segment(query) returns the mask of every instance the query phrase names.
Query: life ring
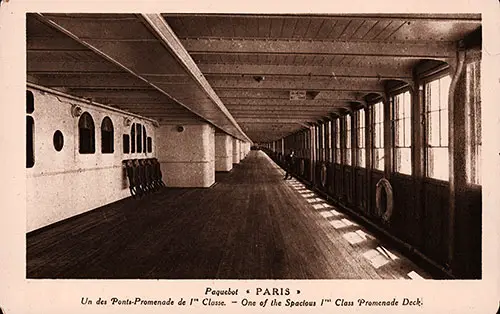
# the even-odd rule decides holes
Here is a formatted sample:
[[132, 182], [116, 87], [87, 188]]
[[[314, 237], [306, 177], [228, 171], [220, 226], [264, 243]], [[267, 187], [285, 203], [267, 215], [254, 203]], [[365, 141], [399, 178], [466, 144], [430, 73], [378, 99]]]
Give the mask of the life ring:
[[326, 164], [322, 163], [324, 164], [321, 165], [320, 176], [321, 185], [324, 187], [326, 186], [327, 176], [327, 169]]
[[[381, 215], [384, 222], [388, 223], [392, 215], [393, 209], [393, 191], [392, 187], [390, 183], [387, 179], [383, 178], [377, 182], [376, 187], [376, 204], [377, 212]], [[382, 199], [381, 201], [382, 193], [382, 187], [386, 194], [386, 208], [382, 215]]]
[[299, 167], [299, 171], [301, 176], [304, 176], [305, 172], [305, 163], [304, 159], [301, 159], [300, 162]]

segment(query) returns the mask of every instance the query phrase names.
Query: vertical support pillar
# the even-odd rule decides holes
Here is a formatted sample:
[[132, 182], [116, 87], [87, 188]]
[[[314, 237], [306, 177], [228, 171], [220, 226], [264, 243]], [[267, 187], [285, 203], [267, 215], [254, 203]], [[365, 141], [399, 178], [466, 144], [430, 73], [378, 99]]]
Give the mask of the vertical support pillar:
[[168, 187], [210, 187], [215, 181], [215, 130], [210, 124], [194, 124], [192, 125], [162, 125], [158, 128], [156, 139], [157, 156], [160, 163], [164, 181]]
[[373, 136], [374, 132], [373, 127], [373, 113], [372, 106], [364, 105], [365, 113], [365, 130], [366, 130], [364, 135], [365, 139], [365, 173], [366, 177], [365, 182], [369, 183], [363, 186], [365, 195], [365, 210], [369, 214], [372, 207], [371, 199], [372, 201], [372, 172], [373, 166], [372, 161], [373, 149], [374, 145], [373, 140]]
[[455, 240], [455, 215], [457, 204], [457, 198], [460, 194], [459, 192], [466, 184], [466, 163], [465, 159], [466, 151], [466, 145], [463, 136], [455, 136], [455, 134], [466, 134], [465, 129], [466, 122], [464, 110], [465, 108], [465, 97], [455, 97], [465, 90], [464, 85], [464, 78], [463, 71], [465, 59], [465, 49], [462, 47], [463, 43], [458, 43], [461, 44], [457, 53], [457, 61], [454, 67], [455, 71], [453, 75], [449, 90], [448, 100], [449, 116], [449, 158], [449, 180], [450, 186], [449, 209], [448, 240], [448, 267], [453, 272], [453, 264]]
[[[413, 78], [412, 91], [412, 114], [413, 118], [412, 131], [412, 142], [413, 146], [412, 153], [412, 161], [413, 173], [415, 185], [415, 201], [414, 226], [423, 226], [424, 208], [424, 196], [425, 158], [426, 137], [425, 122], [425, 109], [423, 85], [420, 81], [420, 78], [415, 75]], [[413, 228], [414, 240], [414, 244], [417, 248], [421, 248], [424, 244], [423, 233], [424, 228], [418, 227]]]
[[239, 164], [240, 160], [240, 142], [238, 139], [234, 138], [232, 138], [233, 152], [233, 164]]
[[385, 170], [384, 172], [385, 178], [390, 179], [392, 171], [392, 160], [393, 162], [392, 153], [393, 149], [392, 134], [393, 125], [391, 119], [391, 103], [389, 95], [386, 92], [383, 100], [384, 110], [384, 166]]
[[239, 152], [240, 156], [240, 161], [244, 159], [245, 158], [244, 151], [244, 145], [245, 143], [241, 141], [239, 141], [240, 143], [240, 148]]
[[230, 135], [223, 133], [215, 133], [215, 171], [224, 171], [226, 172], [232, 170], [233, 166], [233, 149], [232, 138]]
[[309, 133], [310, 153], [310, 159], [309, 176], [310, 182], [313, 183], [314, 181], [314, 168], [316, 156], [316, 130], [315, 132], [316, 127], [312, 125], [309, 129]]

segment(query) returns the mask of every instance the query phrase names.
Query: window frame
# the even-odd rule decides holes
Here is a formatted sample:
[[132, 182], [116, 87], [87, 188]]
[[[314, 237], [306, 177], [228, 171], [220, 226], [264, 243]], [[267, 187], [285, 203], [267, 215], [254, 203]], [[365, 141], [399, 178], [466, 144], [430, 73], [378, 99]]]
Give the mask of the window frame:
[[[356, 110], [356, 140], [356, 167], [367, 169], [366, 150], [366, 109], [362, 107]], [[362, 166], [360, 155], [361, 157], [361, 152], [364, 152], [364, 163]], [[361, 113], [363, 113], [363, 121], [361, 121]]]
[[[96, 153], [95, 144], [95, 123], [93, 118], [91, 114], [87, 111], [84, 111], [80, 116], [78, 120], [78, 144], [79, 142], [78, 148], [79, 154], [84, 155], [89, 155], [94, 154]], [[90, 134], [89, 144], [90, 146], [89, 151], [86, 151], [82, 152], [82, 136], [81, 132], [82, 128], [80, 125], [83, 118], [83, 117], [87, 115], [89, 116], [92, 124], [92, 129], [86, 129], [91, 131]]]
[[131, 149], [130, 142], [130, 134], [128, 134], [124, 133], [122, 137], [122, 153], [125, 154], [130, 154]]
[[152, 142], [152, 138], [153, 137], [149, 136], [147, 138], [147, 151], [148, 153], [152, 153], [153, 149], [152, 150], [153, 145]]
[[[114, 152], [114, 126], [112, 120], [109, 116], [106, 116], [102, 119], [101, 124], [101, 153], [104, 154], [113, 154]], [[108, 138], [106, 138], [110, 141], [109, 143], [105, 143], [105, 136], [107, 134]], [[106, 127], [110, 127], [110, 130], [105, 130]], [[107, 123], [106, 125], [104, 124]]]
[[[371, 156], [371, 169], [375, 171], [385, 172], [385, 116], [385, 104], [383, 100], [380, 100], [370, 105], [370, 109], [371, 115], [370, 115], [372, 131], [371, 134], [371, 141], [372, 145], [370, 148], [372, 153]], [[383, 158], [381, 164], [381, 169], [375, 166], [379, 163], [375, 161], [377, 155], [375, 152], [381, 149]], [[380, 105], [379, 111], [381, 112], [381, 119], [376, 119], [380, 117], [377, 115], [376, 105]], [[379, 135], [381, 140], [377, 141], [377, 130], [380, 130]], [[382, 143], [380, 147], [377, 146], [378, 142]]]
[[[434, 182], [438, 182], [442, 184], [448, 184], [450, 175], [448, 170], [448, 177], [445, 179], [434, 177], [429, 175], [430, 168], [429, 157], [430, 149], [431, 147], [429, 142], [430, 134], [429, 128], [430, 124], [429, 113], [437, 111], [428, 111], [429, 102], [427, 90], [427, 86], [431, 83], [450, 75], [450, 85], [452, 80], [451, 74], [448, 69], [425, 77], [421, 81], [421, 85], [423, 89], [423, 96], [421, 112], [424, 118], [423, 135], [423, 156], [424, 162], [423, 173], [425, 180], [429, 180]], [[449, 170], [449, 163], [450, 159], [449, 152], [449, 141], [448, 136], [446, 138], [447, 146], [434, 146], [434, 148], [446, 148], [448, 159], [447, 166]], [[439, 114], [439, 141], [442, 142], [441, 133], [441, 110], [438, 110]], [[446, 108], [447, 114], [449, 117], [449, 105], [448, 103]], [[450, 127], [448, 118], [447, 126], [448, 124], [448, 135]], [[448, 95], [446, 95], [446, 101], [450, 100]], [[441, 108], [441, 104], [439, 104], [439, 108]], [[441, 97], [440, 92], [438, 97]]]
[[343, 163], [342, 155], [341, 134], [341, 125], [342, 121], [341, 117], [337, 117], [336, 119], [335, 117], [335, 127], [334, 125], [335, 131], [335, 163], [339, 165]]
[[143, 153], [142, 145], [143, 141], [142, 128], [142, 123], [138, 123], [137, 121], [136, 126], [136, 153]]
[[135, 154], [136, 152], [136, 125], [134, 122], [131, 126], [130, 133], [130, 152], [131, 154]]
[[352, 151], [353, 153], [352, 142], [352, 126], [353, 114], [351, 113], [347, 113], [344, 117], [344, 128], [345, 132], [344, 139], [344, 163], [342, 164], [349, 166], [353, 166], [353, 156]]
[[34, 167], [36, 163], [35, 154], [35, 123], [34, 119], [33, 114], [35, 110], [35, 100], [34, 93], [30, 90], [26, 89], [26, 109], [25, 107], [26, 114], [26, 119], [25, 117], [26, 123], [26, 169], [30, 169]]
[[[414, 173], [414, 164], [413, 160], [414, 148], [413, 131], [414, 133], [413, 125], [413, 121], [414, 117], [413, 113], [414, 107], [413, 100], [414, 94], [409, 86], [404, 86], [406, 87], [395, 89], [389, 94], [390, 114], [392, 150], [391, 152], [392, 160], [392, 166], [391, 172], [396, 175], [407, 176], [411, 177]], [[410, 133], [409, 131], [410, 139], [409, 138], [410, 143], [409, 146], [397, 146], [397, 138], [396, 138], [398, 130], [396, 122], [401, 120], [408, 120], [410, 124]], [[396, 104], [395, 100], [397, 96], [405, 94], [405, 93], [409, 92], [410, 108], [410, 115], [408, 119], [405, 111], [402, 119], [396, 119]], [[410, 162], [410, 173], [407, 173], [396, 170], [397, 164], [397, 149], [405, 149], [405, 148], [410, 150], [409, 160]], [[403, 136], [405, 132], [405, 124], [403, 124]], [[405, 136], [403, 139], [403, 145], [406, 145]], [[403, 111], [405, 106], [403, 104]]]

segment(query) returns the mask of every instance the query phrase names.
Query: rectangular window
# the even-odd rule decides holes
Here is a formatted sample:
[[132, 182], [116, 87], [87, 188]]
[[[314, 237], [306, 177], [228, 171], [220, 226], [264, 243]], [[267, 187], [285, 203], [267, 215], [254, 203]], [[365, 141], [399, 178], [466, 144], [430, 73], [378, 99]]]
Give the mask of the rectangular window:
[[130, 138], [128, 134], [123, 134], [123, 153], [125, 154], [129, 154], [130, 152]]
[[30, 116], [26, 116], [26, 168], [31, 168], [33, 167], [35, 162], [34, 155], [34, 119]]
[[328, 136], [327, 140], [328, 148], [328, 161], [332, 162], [333, 161], [332, 150], [332, 131], [333, 133], [332, 126], [332, 121], [330, 120], [327, 125], [328, 127]]
[[135, 124], [133, 124], [131, 130], [130, 138], [131, 140], [131, 153], [135, 153], [136, 149], [135, 140], [136, 140], [135, 129], [136, 131]]
[[373, 120], [373, 159], [372, 163], [374, 169], [384, 171], [385, 167], [384, 156], [385, 156], [384, 147], [384, 107], [383, 102], [378, 102], [372, 106]]
[[345, 126], [346, 124], [345, 131], [346, 129], [345, 136], [345, 155], [344, 153], [345, 159], [345, 164], [348, 165], [352, 165], [352, 157], [351, 136], [351, 128], [352, 130], [351, 121], [351, 116], [352, 115], [348, 114], [345, 117]]
[[466, 101], [465, 105], [466, 121], [466, 177], [468, 184], [481, 185], [481, 109], [480, 86], [480, 62], [478, 61], [466, 65]]
[[341, 132], [340, 125], [340, 118], [336, 118], [335, 121], [335, 161], [337, 164], [341, 164], [341, 137], [340, 130]]
[[315, 126], [314, 138], [314, 142], [315, 158], [316, 161], [319, 160], [319, 133], [318, 126]]
[[325, 138], [326, 136], [325, 132], [326, 128], [326, 124], [324, 123], [322, 124], [321, 125], [321, 160], [324, 161], [326, 160], [326, 145], [325, 147], [326, 142]]
[[357, 156], [358, 154], [357, 166], [365, 168], [366, 166], [365, 134], [365, 110], [363, 109], [359, 109], [356, 114], [357, 118], [357, 128], [356, 126], [357, 132], [356, 131], [357, 136]]
[[406, 91], [391, 98], [392, 102], [394, 133], [394, 171], [400, 173], [411, 175], [412, 170], [411, 153], [412, 144], [411, 139], [412, 128], [411, 125], [412, 120], [411, 107], [411, 95], [409, 91]]
[[425, 84], [425, 106], [427, 153], [427, 176], [433, 178], [441, 180], [449, 180], [449, 163], [448, 140], [448, 93], [451, 80], [450, 76], [446, 76], [432, 81]]
[[138, 123], [136, 125], [136, 139], [137, 149], [137, 153], [141, 153], [142, 151], [142, 125]]

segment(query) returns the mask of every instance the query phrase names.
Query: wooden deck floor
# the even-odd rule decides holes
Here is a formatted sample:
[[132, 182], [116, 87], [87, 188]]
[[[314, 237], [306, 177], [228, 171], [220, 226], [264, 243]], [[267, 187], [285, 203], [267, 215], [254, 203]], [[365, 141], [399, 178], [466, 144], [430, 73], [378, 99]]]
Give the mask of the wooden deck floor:
[[262, 151], [252, 151], [231, 173], [217, 174], [217, 185], [209, 189], [168, 189], [140, 200], [126, 199], [95, 210], [78, 217], [27, 236], [27, 278], [83, 278], [232, 279], [376, 279], [384, 278], [409, 279], [416, 273], [426, 278], [430, 277], [403, 256], [393, 251], [394, 256], [370, 234], [294, 180], [284, 181], [282, 171]]

